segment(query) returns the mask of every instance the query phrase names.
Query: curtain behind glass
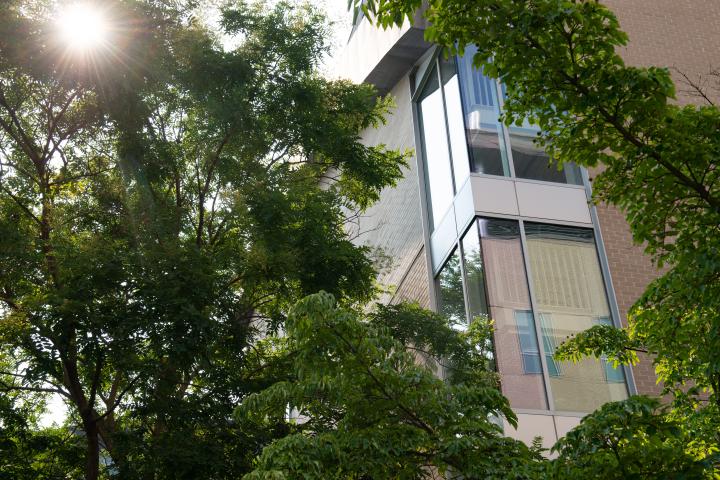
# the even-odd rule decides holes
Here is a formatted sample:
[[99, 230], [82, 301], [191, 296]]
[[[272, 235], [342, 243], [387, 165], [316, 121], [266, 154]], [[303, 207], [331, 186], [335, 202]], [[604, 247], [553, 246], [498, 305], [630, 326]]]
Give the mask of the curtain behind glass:
[[[610, 316], [609, 308], [593, 236], [592, 230], [565, 226], [526, 223], [525, 228], [532, 281], [543, 338], [542, 344], [546, 355], [551, 355], [557, 346], [568, 337], [600, 323], [608, 323]], [[627, 390], [622, 370], [612, 368], [606, 360], [588, 359], [578, 363], [548, 361], [550, 387], [556, 410], [579, 412], [590, 412], [607, 402], [627, 399]]]

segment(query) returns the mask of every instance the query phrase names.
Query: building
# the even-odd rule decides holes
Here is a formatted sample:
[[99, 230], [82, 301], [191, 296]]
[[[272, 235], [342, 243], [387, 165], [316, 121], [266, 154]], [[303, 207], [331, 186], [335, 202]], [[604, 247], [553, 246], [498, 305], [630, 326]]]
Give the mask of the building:
[[[559, 172], [533, 143], [534, 126], [506, 127], [497, 122], [503, 106], [503, 86], [474, 69], [466, 58], [444, 60], [437, 48], [423, 40], [423, 20], [418, 17], [413, 25], [381, 31], [362, 18], [356, 24], [340, 61], [339, 76], [374, 84], [381, 93], [394, 96], [397, 106], [384, 127], [363, 132], [366, 144], [385, 144], [392, 148], [413, 149], [416, 154], [397, 188], [385, 190], [380, 201], [359, 222], [360, 242], [381, 248], [392, 260], [391, 267], [382, 272], [381, 281], [392, 288], [384, 301], [410, 300], [450, 315], [460, 322], [477, 315], [489, 315], [495, 321], [495, 358], [503, 390], [520, 418], [517, 431], [506, 425], [506, 434], [527, 441], [540, 434], [548, 447], [604, 402], [623, 399], [634, 393], [657, 394], [659, 390], [648, 358], [633, 368], [615, 368], [607, 362], [590, 359], [578, 364], [557, 363], [551, 353], [565, 337], [598, 324], [623, 325], [629, 308], [657, 273], [639, 246], [634, 246], [622, 214], [612, 207], [590, 205], [592, 173], [571, 164]], [[713, 0], [605, 0], [631, 39], [622, 54], [629, 64], [669, 66], [693, 78], [720, 66], [720, 58], [712, 59], [720, 49], [720, 10]], [[694, 100], [680, 94], [678, 102]]]

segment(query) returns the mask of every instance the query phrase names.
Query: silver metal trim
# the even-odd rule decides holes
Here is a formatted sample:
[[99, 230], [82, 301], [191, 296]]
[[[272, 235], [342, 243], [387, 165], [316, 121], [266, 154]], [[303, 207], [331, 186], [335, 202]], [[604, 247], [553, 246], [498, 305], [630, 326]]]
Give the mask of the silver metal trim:
[[521, 218], [519, 225], [523, 260], [525, 268], [525, 273], [530, 299], [532, 314], [536, 332], [536, 339], [538, 343], [538, 349], [540, 353], [540, 358], [546, 398], [548, 405], [548, 410], [555, 411], [554, 401], [550, 387], [550, 383], [549, 370], [547, 364], [546, 354], [542, 340], [542, 335], [537, 308], [532, 277], [530, 271], [530, 265], [525, 231], [524, 226], [524, 222]]
[[[616, 328], [623, 328], [621, 317], [609, 267], [609, 262], [605, 248], [599, 218], [596, 207], [592, 200], [592, 189], [587, 170], [582, 166], [581, 173], [585, 187], [591, 219], [595, 236], [596, 249], [606, 292], [606, 296], [610, 307], [610, 311], [613, 324]], [[630, 366], [624, 365], [623, 369], [625, 376], [626, 385], [629, 395], [636, 395], [638, 392], [633, 370]]]

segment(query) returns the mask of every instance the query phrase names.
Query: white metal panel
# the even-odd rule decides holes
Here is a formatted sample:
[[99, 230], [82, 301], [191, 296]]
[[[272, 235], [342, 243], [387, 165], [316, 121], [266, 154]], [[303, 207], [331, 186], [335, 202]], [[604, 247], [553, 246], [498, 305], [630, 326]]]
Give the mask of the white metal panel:
[[455, 217], [454, 206], [451, 205], [449, 210], [437, 226], [431, 236], [430, 242], [431, 244], [431, 252], [433, 268], [434, 273], [438, 271], [442, 265], [444, 260], [450, 252], [454, 246], [457, 238], [457, 227], [455, 223]]
[[471, 181], [466, 181], [456, 196], [454, 201], [457, 232], [458, 237], [461, 236], [467, 226], [475, 216], [475, 212], [471, 185]]
[[472, 193], [475, 211], [479, 213], [510, 215], [518, 215], [519, 213], [514, 186], [514, 182], [510, 179], [488, 177], [473, 175], [471, 179]]
[[517, 194], [518, 209], [521, 216], [531, 218], [591, 224], [591, 218], [585, 190], [581, 188], [548, 184], [516, 181], [515, 185]]

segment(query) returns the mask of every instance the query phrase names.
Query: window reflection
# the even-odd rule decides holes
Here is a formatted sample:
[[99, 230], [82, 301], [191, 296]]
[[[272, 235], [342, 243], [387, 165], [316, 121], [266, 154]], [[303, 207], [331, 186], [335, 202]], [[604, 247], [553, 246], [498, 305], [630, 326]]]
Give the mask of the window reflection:
[[548, 408], [539, 355], [538, 343], [535, 325], [531, 312], [530, 298], [524, 264], [519, 227], [516, 221], [494, 219], [477, 219], [478, 230], [472, 229], [466, 235], [476, 235], [479, 230], [487, 289], [489, 312], [495, 327], [495, 351], [497, 367], [501, 377], [502, 390], [513, 408], [544, 409]]
[[455, 184], [458, 191], [469, 175], [470, 171], [470, 165], [467, 146], [465, 136], [465, 128], [463, 120], [463, 114], [459, 83], [456, 71], [455, 60], [452, 58], [445, 61], [441, 61], [441, 77], [444, 91], [450, 143]]
[[450, 166], [445, 119], [442, 97], [437, 76], [437, 69], [434, 67], [422, 92], [418, 105], [422, 129], [427, 183], [430, 200], [431, 225], [437, 225], [445, 214], [452, 202], [454, 196], [452, 175]]
[[564, 164], [562, 169], [558, 169], [557, 163], [552, 161], [542, 148], [536, 145], [534, 141], [539, 132], [538, 128], [526, 121], [519, 127], [513, 125], [508, 127], [513, 161], [516, 177], [521, 178], [578, 185], [583, 185], [579, 167], [571, 163]]
[[471, 153], [472, 171], [476, 173], [509, 176], [509, 170], [503, 134], [503, 127], [499, 119], [500, 112], [496, 82], [484, 75], [472, 65], [472, 59], [476, 51], [476, 47], [471, 46], [466, 49], [464, 57], [458, 57], [458, 66], [464, 111], [464, 125], [467, 142]]
[[459, 253], [456, 249], [443, 267], [438, 276], [439, 290], [439, 311], [449, 319], [453, 324], [458, 325], [466, 324], [465, 302], [464, 302], [462, 278]]
[[[594, 241], [592, 230], [562, 226], [526, 223], [525, 228], [530, 266], [539, 319], [543, 335], [543, 348], [546, 354], [551, 354], [567, 337], [589, 328], [599, 323], [609, 322], [610, 314]], [[628, 398], [624, 375], [621, 369], [615, 369], [605, 360], [588, 359], [578, 363], [548, 361], [550, 387], [556, 410], [587, 412], [594, 410], [606, 402]]]

